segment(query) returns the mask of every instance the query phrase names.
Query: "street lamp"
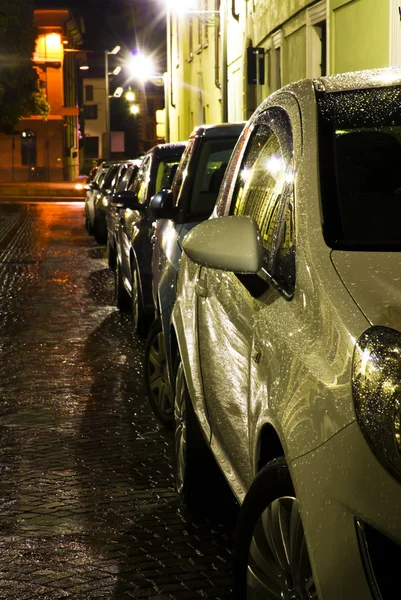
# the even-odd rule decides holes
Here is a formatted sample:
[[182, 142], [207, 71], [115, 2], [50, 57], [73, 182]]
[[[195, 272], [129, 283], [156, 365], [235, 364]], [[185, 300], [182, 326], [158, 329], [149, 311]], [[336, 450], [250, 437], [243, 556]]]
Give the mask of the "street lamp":
[[109, 87], [109, 70], [108, 61], [109, 63], [108, 55], [115, 55], [119, 52], [121, 48], [117, 44], [112, 51], [105, 51], [105, 77], [106, 99], [105, 107], [106, 109], [106, 160], [110, 160], [110, 136], [110, 110]]

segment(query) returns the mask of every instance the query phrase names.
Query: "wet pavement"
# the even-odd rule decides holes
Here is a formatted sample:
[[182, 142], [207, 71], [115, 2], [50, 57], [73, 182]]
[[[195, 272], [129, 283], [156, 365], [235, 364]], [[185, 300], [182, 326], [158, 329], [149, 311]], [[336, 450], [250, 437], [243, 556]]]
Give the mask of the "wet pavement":
[[230, 599], [232, 526], [189, 511], [182, 503], [174, 488], [174, 451], [172, 434], [158, 424], [148, 405], [142, 378], [144, 341], [131, 334], [129, 317], [115, 310], [112, 300], [113, 279], [102, 248], [85, 232], [83, 202], [0, 203], [0, 600], [58, 599], [88, 600], [145, 598], [186, 600], [199, 598]]

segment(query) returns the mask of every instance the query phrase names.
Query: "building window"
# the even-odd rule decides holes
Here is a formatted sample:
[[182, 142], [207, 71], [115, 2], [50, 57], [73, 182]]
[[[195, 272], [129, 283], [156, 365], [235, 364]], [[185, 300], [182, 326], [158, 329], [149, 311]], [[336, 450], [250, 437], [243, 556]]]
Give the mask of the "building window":
[[27, 166], [36, 165], [36, 135], [34, 131], [30, 130], [25, 130], [21, 132], [21, 165]]
[[98, 109], [97, 104], [92, 104], [94, 105], [84, 105], [84, 119], [93, 120], [98, 118]]
[[326, 5], [326, 1], [318, 3], [306, 11], [307, 33], [307, 77], [319, 77], [328, 74], [327, 45]]
[[99, 158], [99, 137], [95, 136], [90, 136], [92, 137], [87, 136], [89, 137], [84, 137], [84, 147], [85, 157], [87, 158], [91, 158], [95, 159]]
[[93, 92], [93, 85], [85, 85], [85, 101], [93, 101], [94, 97]]
[[272, 40], [271, 63], [271, 79], [270, 77], [272, 91], [279, 89], [283, 85], [282, 78], [282, 61], [283, 33], [281, 29], [280, 31], [273, 35]]

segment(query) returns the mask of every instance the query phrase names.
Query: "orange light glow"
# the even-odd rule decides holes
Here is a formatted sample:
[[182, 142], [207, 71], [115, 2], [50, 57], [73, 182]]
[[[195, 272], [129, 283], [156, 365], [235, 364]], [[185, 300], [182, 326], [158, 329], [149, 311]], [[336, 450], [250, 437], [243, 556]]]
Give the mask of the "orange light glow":
[[63, 47], [60, 34], [56, 33], [52, 33], [44, 35], [39, 35], [37, 41], [33, 60], [38, 63], [45, 62], [61, 62], [63, 58]]

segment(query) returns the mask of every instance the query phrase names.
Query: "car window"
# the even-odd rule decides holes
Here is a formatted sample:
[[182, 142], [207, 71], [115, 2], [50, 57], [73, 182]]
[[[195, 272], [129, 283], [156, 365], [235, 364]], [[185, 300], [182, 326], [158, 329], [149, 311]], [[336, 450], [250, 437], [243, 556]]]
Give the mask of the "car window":
[[131, 187], [132, 191], [134, 191], [137, 195], [138, 201], [143, 204], [147, 199], [147, 195], [150, 177], [151, 157], [147, 156], [142, 162], [137, 175]]
[[198, 158], [196, 168], [193, 185], [190, 198], [189, 217], [208, 217], [214, 208], [222, 180], [234, 146], [238, 137], [204, 141], [200, 154]]
[[102, 170], [99, 174], [99, 175], [95, 180], [97, 184], [101, 187], [105, 177], [106, 171], [107, 170]]
[[117, 188], [117, 192], [125, 191], [132, 182], [134, 178], [138, 171], [138, 167], [135, 165], [130, 165], [126, 170], [124, 175], [120, 181]]
[[181, 193], [183, 188], [183, 184], [188, 174], [188, 167], [193, 150], [195, 142], [195, 138], [189, 139], [189, 141], [185, 149], [178, 167], [173, 181], [172, 188], [174, 200], [174, 205], [178, 206], [180, 199]]
[[265, 253], [264, 267], [277, 283], [289, 294], [293, 294], [295, 283], [295, 237], [293, 180], [294, 176], [292, 133], [289, 117], [282, 109], [274, 108], [267, 111], [260, 116], [250, 137], [235, 185], [231, 203], [230, 214], [251, 216], [256, 222], [259, 228]]
[[155, 193], [156, 193], [163, 189], [167, 189], [171, 188], [171, 185], [177, 168], [179, 163], [179, 158], [174, 158], [170, 160], [164, 160], [159, 163], [157, 171], [155, 186]]
[[401, 87], [390, 87], [349, 91], [340, 93], [318, 94], [319, 154], [323, 232], [327, 244], [332, 248], [343, 248], [354, 250], [401, 249], [401, 231], [399, 225], [401, 217]]
[[113, 182], [117, 172], [118, 172], [119, 166], [120, 165], [115, 165], [113, 166], [112, 166], [107, 170], [102, 183], [101, 186], [102, 189], [107, 189], [113, 186]]

